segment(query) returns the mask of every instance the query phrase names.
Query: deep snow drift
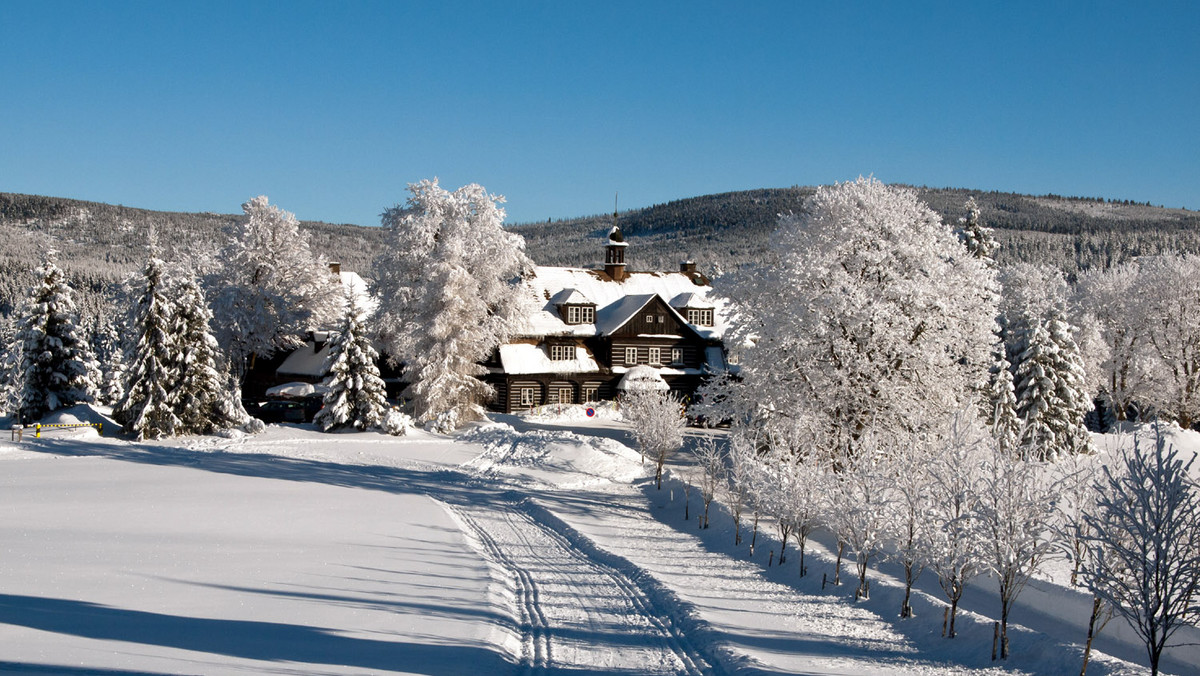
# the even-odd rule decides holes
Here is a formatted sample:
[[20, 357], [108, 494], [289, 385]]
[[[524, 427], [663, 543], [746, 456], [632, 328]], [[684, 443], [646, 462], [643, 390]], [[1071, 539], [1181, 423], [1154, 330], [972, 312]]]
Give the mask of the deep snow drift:
[[[958, 639], [941, 639], [941, 604], [932, 575], [923, 576], [914, 619], [899, 621], [898, 584], [887, 564], [877, 570], [870, 602], [854, 603], [851, 565], [843, 566], [842, 587], [821, 586], [833, 573], [833, 558], [822, 538], [809, 551], [809, 576], [800, 578], [795, 557], [774, 566], [779, 546], [764, 518], [753, 557], [746, 543], [735, 548], [728, 514], [714, 513], [712, 529], [697, 531], [698, 496], [673, 477], [657, 492], [619, 422], [545, 413], [536, 419], [506, 417], [451, 439], [417, 432], [398, 439], [374, 433], [322, 434], [307, 426], [271, 426], [260, 436], [191, 438], [139, 445], [85, 428], [47, 431], [37, 440], [0, 441], [0, 673], [79, 674], [251, 673], [300, 674], [379, 673], [463, 674], [502, 673], [868, 674], [1077, 673], [1090, 599], [1051, 580], [1035, 580], [1013, 612], [1012, 659], [1000, 665], [991, 661], [991, 622], [999, 607], [986, 577], [968, 588]], [[1109, 655], [1095, 655], [1088, 674], [1136, 674], [1147, 670], [1117, 659], [1144, 661], [1139, 647], [1113, 621], [1096, 646]], [[1166, 673], [1200, 674], [1200, 647], [1168, 648]], [[1194, 434], [1180, 433], [1178, 443], [1200, 447]], [[1119, 440], [1099, 439], [1102, 450]], [[1182, 641], [1200, 642], [1196, 631]]]

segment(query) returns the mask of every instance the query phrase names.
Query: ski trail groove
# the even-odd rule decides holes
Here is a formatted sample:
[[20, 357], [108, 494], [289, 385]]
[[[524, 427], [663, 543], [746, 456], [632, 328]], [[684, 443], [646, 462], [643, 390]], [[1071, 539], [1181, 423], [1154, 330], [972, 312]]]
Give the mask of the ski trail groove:
[[485, 558], [489, 559], [510, 573], [516, 587], [517, 606], [522, 646], [522, 659], [526, 673], [536, 673], [548, 669], [552, 659], [552, 652], [548, 622], [540, 606], [540, 598], [537, 587], [528, 571], [516, 565], [484, 527], [463, 510], [443, 503], [444, 507], [453, 513], [459, 522], [465, 525], [482, 546]]
[[641, 673], [707, 676], [712, 670], [688, 637], [630, 576], [577, 546], [572, 540], [519, 505], [502, 501], [488, 505], [451, 505], [442, 503], [478, 542], [484, 557], [506, 572], [517, 588], [517, 611], [521, 627], [522, 661], [526, 673], [543, 673], [557, 670], [627, 668], [634, 654]]

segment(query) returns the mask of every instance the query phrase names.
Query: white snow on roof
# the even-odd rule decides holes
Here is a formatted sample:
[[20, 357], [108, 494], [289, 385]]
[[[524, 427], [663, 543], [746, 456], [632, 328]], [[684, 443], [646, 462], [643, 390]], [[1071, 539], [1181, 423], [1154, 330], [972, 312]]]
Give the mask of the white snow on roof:
[[678, 295], [671, 299], [670, 305], [675, 308], [709, 309], [716, 307], [713, 303], [702, 296], [694, 292], [686, 292]]
[[565, 305], [572, 304], [576, 305], [585, 304], [595, 304], [590, 299], [575, 289], [565, 289], [554, 295], [550, 301], [556, 305]]
[[[667, 303], [683, 294], [694, 294], [696, 300], [716, 309], [713, 327], [691, 326], [702, 337], [720, 339], [726, 329], [722, 301], [710, 300], [711, 286], [697, 285], [688, 274], [677, 272], [631, 272], [622, 282], [615, 282], [600, 270], [538, 266], [524, 284], [535, 308], [516, 333], [528, 337], [563, 335], [586, 336], [602, 334], [620, 327], [624, 322], [615, 323], [620, 316], [627, 319], [643, 307], [654, 294]], [[566, 290], [577, 292], [596, 304], [596, 324], [567, 325], [558, 311], [558, 295]], [[630, 297], [642, 297], [642, 299], [626, 300]]]
[[270, 388], [265, 391], [265, 395], [269, 397], [276, 396], [301, 398], [315, 394], [323, 394], [329, 391], [328, 387], [322, 384], [317, 384], [301, 382], [293, 382], [283, 384]]
[[507, 344], [499, 346], [499, 356], [505, 372], [511, 374], [560, 373], [590, 373], [599, 372], [598, 364], [588, 350], [576, 346], [576, 360], [551, 360], [545, 347], [529, 344]]
[[666, 391], [670, 389], [659, 373], [657, 369], [644, 365], [638, 365], [629, 369], [618, 384], [617, 389], [623, 391], [636, 391], [653, 390]]
[[315, 378], [323, 376], [325, 364], [329, 354], [331, 343], [327, 341], [320, 350], [314, 350], [315, 344], [308, 342], [289, 355], [278, 368], [276, 372], [278, 375], [297, 376], [305, 376]]

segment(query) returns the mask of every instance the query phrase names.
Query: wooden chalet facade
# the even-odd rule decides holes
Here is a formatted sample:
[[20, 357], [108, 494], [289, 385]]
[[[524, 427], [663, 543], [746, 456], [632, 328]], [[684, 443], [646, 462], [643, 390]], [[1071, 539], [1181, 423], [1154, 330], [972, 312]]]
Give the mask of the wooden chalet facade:
[[540, 267], [523, 283], [533, 308], [515, 337], [496, 351], [488, 362], [487, 380], [497, 391], [490, 408], [507, 413], [552, 404], [612, 400], [623, 390], [644, 387], [669, 389], [685, 399], [690, 398], [706, 376], [726, 368], [722, 336], [724, 325], [721, 311], [709, 298], [709, 280], [695, 270], [694, 263], [682, 263], [678, 272], [630, 272], [625, 269], [626, 244], [619, 228], [614, 226], [607, 240], [604, 269]]

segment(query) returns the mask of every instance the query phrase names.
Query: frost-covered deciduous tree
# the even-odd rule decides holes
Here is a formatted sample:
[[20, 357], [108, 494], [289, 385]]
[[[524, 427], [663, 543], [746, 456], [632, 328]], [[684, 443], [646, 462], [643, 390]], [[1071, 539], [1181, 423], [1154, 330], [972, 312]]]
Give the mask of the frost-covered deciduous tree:
[[715, 437], [708, 436], [700, 439], [691, 447], [691, 452], [699, 472], [697, 484], [700, 491], [704, 510], [700, 520], [700, 528], [708, 528], [710, 507], [719, 489], [725, 483], [726, 465], [726, 454], [724, 448]]
[[267, 196], [258, 196], [242, 205], [246, 218], [237, 237], [223, 252], [224, 267], [213, 281], [216, 289], [213, 300], [219, 342], [228, 353], [235, 370], [240, 374], [246, 359], [252, 355], [269, 357], [277, 350], [295, 348], [301, 344], [306, 330], [335, 322], [340, 301], [341, 285], [322, 259], [313, 254], [295, 216], [269, 203]]
[[182, 424], [174, 410], [172, 394], [178, 375], [175, 369], [177, 349], [172, 325], [174, 311], [164, 277], [164, 262], [151, 256], [144, 268], [144, 290], [139, 302], [132, 327], [136, 340], [127, 373], [128, 378], [123, 399], [114, 407], [114, 417], [139, 439], [154, 439], [176, 435]]
[[1139, 317], [1144, 323], [1146, 338], [1163, 374], [1152, 391], [1154, 403], [1163, 411], [1174, 417], [1181, 427], [1187, 428], [1200, 418], [1200, 311], [1200, 256], [1169, 255], [1153, 257], [1141, 262], [1141, 271], [1136, 288], [1136, 296], [1142, 310]]
[[663, 469], [667, 458], [682, 446], [686, 421], [680, 401], [672, 393], [649, 389], [628, 391], [621, 397], [620, 404], [622, 416], [628, 424], [644, 458], [649, 455], [653, 460], [656, 468], [655, 479], [657, 488], [661, 489]]
[[987, 444], [979, 474], [977, 496], [976, 523], [981, 540], [983, 567], [998, 580], [1001, 607], [1000, 620], [1000, 655], [1003, 660], [1009, 656], [1008, 619], [1013, 604], [1031, 577], [1040, 567], [1055, 544], [1053, 533], [1054, 501], [1061, 489], [1041, 471], [1042, 465], [1030, 459], [1037, 453], [1014, 453], [994, 442]]
[[928, 516], [933, 508], [931, 501], [932, 497], [930, 467], [934, 459], [934, 445], [927, 436], [918, 442], [903, 459], [898, 454], [890, 458], [886, 471], [892, 478], [892, 499], [888, 502], [889, 512], [885, 527], [886, 551], [887, 557], [901, 565], [905, 573], [905, 593], [900, 612], [900, 618], [913, 617], [913, 611], [910, 604], [912, 587], [926, 565], [928, 555], [925, 547], [929, 539], [930, 522]]
[[381, 426], [388, 411], [385, 386], [377, 365], [378, 354], [371, 343], [364, 326], [362, 313], [354, 294], [347, 295], [346, 312], [340, 332], [333, 340], [330, 352], [327, 384], [329, 389], [324, 398], [324, 407], [317, 415], [314, 421], [321, 429], [326, 431], [347, 426], [362, 430]]
[[522, 313], [519, 279], [533, 267], [525, 253], [523, 238], [502, 228], [504, 212], [498, 205], [502, 198], [488, 194], [482, 186], [472, 184], [448, 193], [434, 179], [409, 185], [411, 195], [405, 206], [388, 209], [383, 214], [383, 225], [390, 230], [390, 248], [376, 260], [377, 289], [380, 295], [380, 336], [390, 358], [404, 363], [404, 374], [418, 419], [433, 420], [452, 413], [463, 422], [482, 416], [482, 404], [494, 395], [492, 388], [477, 377], [487, 372], [480, 364], [508, 337]]
[[929, 528], [926, 532], [925, 550], [929, 568], [934, 571], [950, 604], [948, 638], [956, 637], [955, 624], [958, 604], [968, 582], [979, 573], [983, 564], [977, 521], [979, 495], [978, 472], [985, 446], [985, 435], [971, 413], [962, 411], [954, 414], [940, 440], [940, 452], [931, 465]]
[[829, 484], [833, 505], [829, 510], [828, 523], [840, 542], [844, 542], [855, 556], [858, 584], [855, 594], [856, 599], [869, 599], [870, 586], [867, 574], [870, 561], [880, 553], [887, 537], [892, 511], [894, 478], [885, 459], [898, 449], [878, 449], [878, 439], [873, 439], [859, 447], [858, 457], [854, 457], [845, 469], [831, 477]]
[[1107, 346], [1106, 357], [1099, 365], [1099, 378], [1106, 397], [1118, 420], [1126, 420], [1131, 406], [1136, 400], [1149, 400], [1152, 390], [1152, 371], [1146, 331], [1146, 317], [1143, 312], [1147, 300], [1138, 294], [1139, 266], [1135, 263], [1128, 263], [1111, 269], [1087, 271], [1081, 274], [1076, 289], [1076, 303], [1083, 312], [1095, 318], [1101, 337]]
[[986, 380], [996, 308], [994, 280], [986, 263], [967, 254], [953, 233], [911, 190], [889, 187], [873, 179], [860, 180], [819, 188], [802, 214], [785, 215], [773, 237], [772, 263], [723, 278], [718, 285], [732, 299], [733, 312], [744, 319], [728, 340], [752, 340], [742, 359], [741, 380], [734, 384], [746, 418], [761, 408], [787, 414], [804, 410], [824, 421], [822, 438], [832, 454], [848, 454], [871, 425], [898, 434], [913, 432], [912, 410], [950, 410], [973, 401]]
[[51, 251], [36, 272], [38, 283], [31, 291], [17, 337], [20, 347], [20, 389], [18, 415], [26, 422], [36, 421], [49, 412], [79, 403], [94, 401], [97, 390], [95, 378], [98, 371], [88, 340], [81, 335], [72, 291], [63, 272], [57, 266], [55, 252]]
[[1095, 513], [1084, 516], [1091, 531], [1089, 542], [1093, 544], [1091, 555], [1085, 560], [1084, 573], [1091, 590], [1127, 620], [1144, 642], [1153, 675], [1157, 674], [1162, 653], [1173, 635], [1182, 627], [1200, 620], [1200, 490], [1189, 474], [1195, 455], [1185, 461], [1180, 452], [1169, 444], [1160, 427], [1155, 425], [1153, 439], [1137, 438], [1132, 448], [1123, 450], [1116, 466], [1106, 466], [1097, 486], [1098, 496]]

